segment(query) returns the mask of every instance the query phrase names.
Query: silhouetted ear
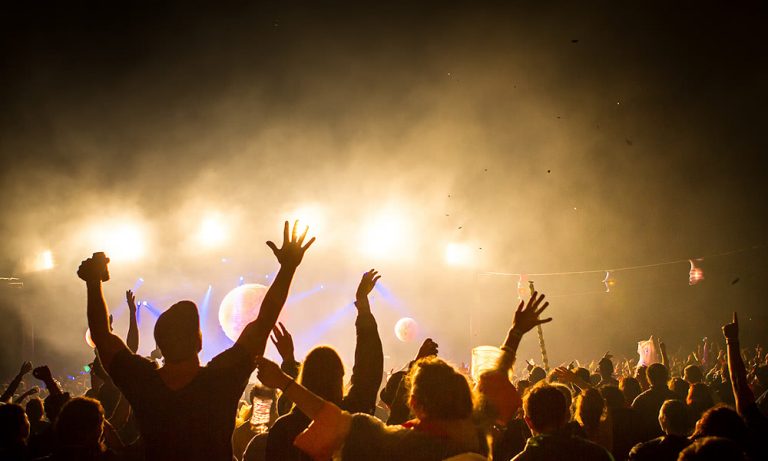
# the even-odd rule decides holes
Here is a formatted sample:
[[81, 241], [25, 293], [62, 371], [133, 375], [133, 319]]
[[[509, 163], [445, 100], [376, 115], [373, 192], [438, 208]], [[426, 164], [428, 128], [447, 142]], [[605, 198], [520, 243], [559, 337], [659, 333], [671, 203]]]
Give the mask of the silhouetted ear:
[[197, 353], [201, 352], [202, 350], [202, 333], [199, 329], [198, 332], [196, 343], [196, 349]]

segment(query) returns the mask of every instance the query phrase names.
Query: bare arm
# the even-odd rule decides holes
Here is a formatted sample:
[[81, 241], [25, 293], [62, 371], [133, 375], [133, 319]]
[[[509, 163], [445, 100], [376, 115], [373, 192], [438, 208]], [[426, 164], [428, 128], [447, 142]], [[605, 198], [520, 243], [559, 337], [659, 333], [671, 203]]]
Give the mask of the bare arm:
[[9, 403], [16, 391], [24, 376], [32, 370], [32, 366], [31, 362], [27, 361], [22, 363], [22, 365], [18, 374], [17, 375], [8, 386], [5, 391], [0, 398], [0, 402]]
[[344, 398], [344, 408], [351, 412], [360, 412], [372, 414], [375, 409], [377, 394], [381, 382], [383, 371], [383, 350], [375, 319], [371, 311], [368, 296], [381, 276], [372, 268], [363, 275], [356, 292], [356, 299], [355, 304], [358, 310], [358, 315], [355, 323], [356, 329], [356, 336], [355, 359], [351, 381], [351, 386], [347, 394]]
[[291, 399], [302, 412], [309, 418], [314, 419], [319, 412], [327, 402], [322, 398], [313, 393], [294, 381], [291, 377], [284, 373], [280, 369], [278, 365], [263, 357], [258, 357], [256, 360], [258, 371], [257, 377], [266, 387], [281, 389], [284, 395]]
[[243, 347], [254, 357], [260, 356], [264, 353], [269, 335], [277, 320], [286, 300], [293, 277], [298, 266], [301, 262], [305, 251], [314, 243], [315, 238], [310, 239], [307, 244], [303, 245], [308, 229], [307, 227], [301, 236], [297, 235], [298, 222], [294, 223], [293, 230], [289, 233], [289, 224], [286, 220], [284, 227], [284, 239], [282, 247], [278, 248], [273, 242], [266, 242], [277, 258], [281, 266], [261, 305], [257, 318], [246, 326], [236, 342]]
[[135, 296], [131, 290], [126, 290], [126, 298], [129, 309], [129, 326], [126, 341], [127, 346], [134, 354], [137, 353], [139, 345], [139, 335], [137, 319], [137, 307], [135, 301]]
[[727, 348], [728, 365], [733, 392], [737, 410], [744, 417], [746, 406], [754, 404], [755, 400], [753, 392], [748, 386], [746, 368], [743, 361], [739, 347], [738, 317], [735, 311], [733, 314], [733, 322], [722, 327], [722, 330], [726, 340]]
[[122, 350], [127, 350], [125, 343], [117, 336], [111, 332], [109, 325], [109, 312], [102, 291], [102, 280], [108, 280], [108, 271], [107, 266], [110, 260], [102, 253], [95, 253], [92, 257], [83, 261], [78, 270], [78, 276], [86, 282], [87, 294], [87, 317], [92, 339], [95, 344], [101, 360], [105, 368], [109, 370], [109, 365], [116, 354]]
[[512, 326], [508, 333], [502, 346], [502, 354], [497, 363], [496, 367], [496, 371], [507, 373], [514, 363], [516, 356], [516, 352], [523, 335], [538, 325], [545, 323], [550, 322], [553, 318], [539, 319], [540, 314], [548, 307], [549, 303], [547, 301], [542, 305], [545, 295], [534, 292], [526, 304], [523, 300], [520, 302], [515, 313]]

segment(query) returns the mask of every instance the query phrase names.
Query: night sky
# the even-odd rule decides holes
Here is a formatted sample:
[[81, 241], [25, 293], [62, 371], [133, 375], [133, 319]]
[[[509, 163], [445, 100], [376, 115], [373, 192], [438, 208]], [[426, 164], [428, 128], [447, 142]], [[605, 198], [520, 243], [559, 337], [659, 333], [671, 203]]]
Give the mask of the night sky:
[[[0, 379], [14, 371], [34, 336], [34, 358], [64, 368], [87, 362], [84, 289], [73, 273], [81, 259], [100, 249], [85, 228], [113, 218], [141, 224], [148, 235], [144, 257], [112, 268], [114, 279], [105, 290], [118, 314], [123, 293], [140, 277], [147, 281], [138, 295], [165, 308], [180, 298], [198, 299], [212, 285], [212, 311], [240, 277], [261, 283], [277, 268], [263, 241], [279, 238], [282, 221], [307, 204], [324, 211], [317, 240], [293, 284], [296, 294], [324, 288], [286, 308], [295, 335], [314, 340], [296, 344], [300, 355], [316, 342], [331, 342], [349, 360], [354, 343], [352, 311], [338, 311], [350, 301], [361, 272], [375, 266], [385, 276], [377, 316], [390, 368], [410, 358], [419, 346], [394, 340], [391, 327], [400, 316], [413, 316], [453, 362], [468, 361], [471, 346], [500, 343], [510, 323], [518, 279], [483, 275], [487, 272], [553, 273], [626, 267], [703, 257], [704, 281], [688, 286], [688, 262], [619, 273], [611, 293], [603, 293], [603, 273], [536, 277], [536, 286], [551, 295], [553, 321], [545, 330], [553, 361], [589, 360], [609, 350], [620, 356], [632, 356], [638, 340], [660, 334], [671, 350], [690, 349], [700, 337], [720, 338], [719, 328], [735, 309], [742, 314], [745, 341], [754, 342], [768, 334], [765, 296], [767, 231], [768, 27], [765, 5], [699, 1], [563, 2], [229, 2], [225, 5], [150, 2], [8, 2], [0, 15], [0, 170], [0, 275], [21, 277], [25, 288], [1, 287], [0, 302], [9, 344], [1, 356]], [[394, 249], [374, 257], [357, 248], [371, 216], [383, 211], [404, 221]], [[230, 218], [232, 232], [225, 247], [202, 252], [188, 242], [204, 209]], [[471, 262], [462, 267], [445, 266], [442, 249], [452, 241], [471, 247]], [[33, 272], [25, 261], [43, 249], [51, 249], [57, 265], [51, 271]], [[520, 356], [537, 358], [535, 338], [525, 338]], [[142, 327], [142, 352], [152, 349], [151, 322]]]

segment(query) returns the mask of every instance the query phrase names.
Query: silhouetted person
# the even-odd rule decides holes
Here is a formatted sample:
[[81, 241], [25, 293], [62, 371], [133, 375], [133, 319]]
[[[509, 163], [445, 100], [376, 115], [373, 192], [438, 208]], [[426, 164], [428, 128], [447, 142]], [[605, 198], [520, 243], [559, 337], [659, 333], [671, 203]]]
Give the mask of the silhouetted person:
[[692, 426], [697, 422], [704, 412], [713, 407], [715, 404], [709, 388], [706, 384], [700, 382], [690, 386], [686, 400], [689, 416], [689, 420]]
[[618, 380], [613, 376], [614, 372], [614, 366], [610, 355], [606, 354], [600, 361], [598, 365], [599, 367], [599, 372], [601, 379], [599, 383], [600, 386], [609, 385], [613, 385], [618, 386], [619, 384]]
[[0, 459], [4, 461], [24, 461], [30, 459], [27, 448], [27, 441], [30, 431], [30, 425], [26, 414], [23, 408], [17, 404], [0, 404]]
[[164, 366], [157, 370], [155, 363], [131, 352], [122, 339], [111, 332], [108, 325], [109, 313], [102, 292], [102, 282], [109, 279], [108, 258], [101, 252], [82, 262], [77, 275], [86, 282], [88, 298], [88, 324], [101, 361], [115, 384], [127, 399], [136, 415], [146, 452], [146, 460], [211, 460], [232, 461], [231, 437], [233, 432], [238, 401], [254, 368], [254, 358], [263, 355], [268, 337], [285, 302], [292, 278], [313, 238], [302, 247], [307, 231], [298, 237], [296, 223], [291, 234], [287, 221], [284, 227], [283, 247], [279, 248], [272, 242], [266, 242], [277, 257], [281, 267], [272, 285], [266, 294], [257, 318], [247, 325], [234, 345], [214, 358], [204, 367], [200, 366], [198, 355], [203, 345], [197, 308], [191, 301], [179, 301], [158, 317], [154, 332], [155, 340], [165, 359]]
[[706, 437], [696, 441], [681, 452], [678, 461], [746, 461], [747, 459], [744, 453], [741, 449], [738, 444], [728, 439], [717, 437]]
[[605, 401], [608, 412], [608, 419], [611, 423], [612, 427], [612, 445], [611, 452], [616, 461], [623, 461], [627, 459], [630, 451], [633, 446], [645, 440], [645, 430], [642, 419], [636, 411], [630, 408], [624, 397], [623, 393], [615, 386], [608, 385], [600, 387], [599, 390]]
[[[375, 408], [377, 395], [383, 372], [383, 351], [375, 319], [371, 312], [368, 297], [378, 278], [376, 271], [372, 270], [364, 274], [357, 290], [355, 304], [358, 310], [356, 322], [357, 339], [351, 386], [345, 396], [343, 388], [344, 366], [337, 352], [332, 347], [318, 346], [308, 353], [302, 365], [298, 381], [304, 387], [326, 400], [351, 413], [360, 413], [373, 414]], [[309, 458], [293, 445], [294, 440], [310, 423], [311, 419], [296, 406], [288, 413], [277, 420], [268, 433], [266, 447], [266, 461], [289, 461]]]
[[647, 433], [647, 437], [652, 438], [662, 435], [661, 428], [658, 423], [658, 417], [659, 411], [663, 403], [667, 400], [674, 400], [677, 396], [667, 387], [668, 375], [668, 371], [666, 367], [659, 363], [653, 363], [647, 369], [646, 374], [651, 387], [641, 394], [633, 401], [632, 406], [640, 415], [643, 419], [646, 426]]
[[30, 424], [30, 434], [28, 442], [29, 452], [32, 459], [50, 454], [53, 450], [54, 436], [53, 428], [52, 424], [44, 419], [44, 413], [43, 402], [38, 398], [33, 398], [27, 402], [26, 411]]
[[53, 461], [103, 461], [116, 459], [115, 455], [105, 447], [103, 441], [105, 421], [103, 408], [97, 400], [86, 397], [76, 397], [67, 402], [63, 407], [56, 422], [55, 427], [56, 440], [53, 454], [49, 459]]
[[571, 415], [565, 398], [559, 390], [545, 383], [539, 383], [531, 388], [525, 397], [523, 405], [525, 414], [525, 420], [530, 428], [533, 435], [528, 441], [523, 452], [516, 456], [513, 460], [518, 461], [560, 460], [565, 461], [575, 460], [584, 461], [608, 461], [613, 459], [605, 449], [594, 443], [587, 440], [569, 435], [563, 431]]
[[691, 443], [687, 438], [690, 428], [686, 404], [678, 400], [667, 400], [661, 407], [658, 418], [660, 426], [665, 435], [637, 445], [630, 452], [629, 459], [633, 461], [676, 461], [680, 452]]

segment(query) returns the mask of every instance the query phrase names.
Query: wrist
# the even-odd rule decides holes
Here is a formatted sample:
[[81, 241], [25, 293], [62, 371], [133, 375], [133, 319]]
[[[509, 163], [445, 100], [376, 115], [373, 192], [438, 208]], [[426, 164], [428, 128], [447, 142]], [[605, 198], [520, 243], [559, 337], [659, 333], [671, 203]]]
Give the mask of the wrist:
[[285, 374], [283, 375], [285, 379], [284, 383], [280, 388], [281, 391], [284, 392], [295, 383], [295, 380], [291, 377]]

